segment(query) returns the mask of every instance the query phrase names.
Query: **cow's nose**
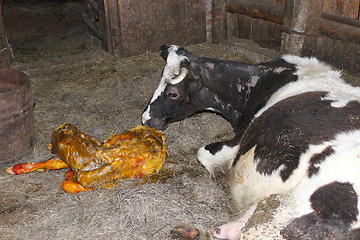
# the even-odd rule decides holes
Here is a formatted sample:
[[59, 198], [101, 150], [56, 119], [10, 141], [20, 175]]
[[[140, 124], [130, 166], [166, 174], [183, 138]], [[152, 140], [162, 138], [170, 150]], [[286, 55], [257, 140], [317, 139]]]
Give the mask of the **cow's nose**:
[[144, 126], [147, 120], [146, 118], [142, 117], [142, 123]]

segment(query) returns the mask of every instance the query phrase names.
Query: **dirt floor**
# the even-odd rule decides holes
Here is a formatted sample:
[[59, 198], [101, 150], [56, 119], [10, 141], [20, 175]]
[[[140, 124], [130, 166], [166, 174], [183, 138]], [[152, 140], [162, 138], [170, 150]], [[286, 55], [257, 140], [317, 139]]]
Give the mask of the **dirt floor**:
[[[4, 20], [9, 39], [14, 51], [16, 62], [12, 63], [12, 68], [25, 72], [29, 75], [35, 99], [34, 117], [35, 121], [36, 146], [26, 157], [0, 166], [0, 239], [171, 239], [170, 230], [177, 225], [189, 224], [206, 232], [234, 217], [234, 211], [228, 194], [210, 178], [207, 172], [196, 159], [197, 148], [212, 141], [228, 139], [232, 136], [232, 129], [229, 123], [216, 114], [204, 113], [171, 125], [164, 133], [168, 147], [168, 155], [158, 178], [122, 181], [114, 188], [74, 194], [65, 193], [60, 186], [66, 170], [51, 171], [44, 173], [36, 172], [18, 176], [10, 176], [4, 171], [7, 167], [24, 162], [38, 162], [49, 159], [52, 155], [46, 147], [55, 128], [64, 123], [72, 123], [82, 131], [100, 140], [106, 139], [113, 133], [121, 133], [140, 123], [141, 114], [159, 82], [164, 62], [158, 53], [146, 53], [142, 55], [127, 58], [115, 59], [96, 45], [85, 35], [81, 20], [82, 2], [46, 3], [34, 6], [23, 4], [4, 6]], [[195, 53], [212, 57], [242, 60], [242, 56], [238, 54], [230, 54], [217, 46], [209, 44], [200, 44], [187, 48]]]
[[[7, 167], [24, 162], [41, 162], [53, 156], [46, 147], [55, 128], [64, 123], [72, 123], [82, 131], [100, 140], [106, 139], [113, 133], [121, 133], [140, 123], [141, 114], [160, 80], [161, 72], [165, 63], [158, 53], [147, 53], [134, 57], [115, 59], [91, 41], [85, 34], [81, 18], [83, 9], [82, 0], [58, 3], [4, 5], [4, 21], [9, 40], [13, 47], [16, 62], [12, 63], [12, 68], [25, 72], [29, 75], [35, 99], [34, 119], [35, 123], [36, 145], [26, 157], [0, 166], [0, 239], [171, 239], [170, 230], [178, 225], [189, 224], [208, 234], [217, 226], [235, 218], [238, 214], [234, 209], [229, 195], [225, 189], [210, 178], [207, 172], [196, 159], [197, 149], [211, 142], [229, 139], [233, 134], [230, 124], [219, 116], [212, 113], [201, 113], [182, 121], [170, 125], [164, 132], [168, 148], [166, 160], [159, 176], [145, 180], [128, 180], [119, 182], [117, 186], [107, 190], [99, 190], [74, 194], [65, 193], [60, 186], [66, 170], [59, 170], [42, 173], [36, 172], [18, 176], [10, 176], [4, 171]], [[244, 57], [239, 54], [230, 53], [220, 46], [207, 43], [186, 47], [197, 55], [243, 61]]]

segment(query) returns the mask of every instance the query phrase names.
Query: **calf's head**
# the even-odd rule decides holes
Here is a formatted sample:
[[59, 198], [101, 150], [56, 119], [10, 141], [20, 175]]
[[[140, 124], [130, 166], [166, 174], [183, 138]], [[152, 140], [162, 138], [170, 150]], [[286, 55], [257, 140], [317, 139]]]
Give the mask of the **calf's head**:
[[193, 69], [194, 67], [192, 61], [196, 59], [194, 55], [184, 49], [174, 45], [169, 47], [165, 46], [161, 46], [161, 55], [167, 63], [163, 70], [162, 77], [159, 85], [142, 115], [142, 122], [144, 125], [158, 129], [165, 129], [169, 123], [183, 119], [204, 108], [202, 99], [200, 78], [198, 74], [195, 75]]

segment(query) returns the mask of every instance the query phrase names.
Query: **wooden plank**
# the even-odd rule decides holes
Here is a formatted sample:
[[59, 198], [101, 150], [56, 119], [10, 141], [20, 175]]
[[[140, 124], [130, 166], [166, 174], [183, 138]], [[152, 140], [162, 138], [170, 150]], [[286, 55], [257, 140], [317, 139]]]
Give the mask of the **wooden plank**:
[[322, 11], [328, 13], [332, 14], [336, 14], [336, 1], [338, 0], [328, 0], [324, 1], [324, 2]]
[[253, 19], [251, 17], [243, 15], [239, 15], [238, 20], [238, 28], [237, 32], [238, 32], [237, 36], [240, 38], [251, 39], [252, 31], [252, 23]]
[[121, 25], [120, 19], [119, 12], [120, 7], [117, 0], [104, 0], [104, 5], [106, 2], [106, 20], [108, 23], [107, 28], [108, 32], [107, 36], [108, 44], [108, 48], [113, 55], [117, 57], [122, 55], [123, 51], [122, 41], [121, 36], [121, 29], [120, 25]]
[[91, 7], [96, 13], [97, 14], [99, 14], [99, 5], [97, 1], [93, 0], [85, 0]]
[[107, 22], [105, 14], [105, 7], [104, 2], [107, 0], [100, 0], [99, 2], [98, 0], [99, 16], [99, 26], [102, 38], [100, 39], [102, 44], [102, 47], [108, 51], [108, 44], [107, 35], [108, 33]]
[[213, 43], [219, 43], [223, 41], [227, 38], [227, 1], [225, 0], [212, 0], [212, 39]]
[[281, 53], [292, 54], [302, 56], [313, 56], [315, 53], [321, 17], [321, 13], [323, 5], [323, 0], [304, 0], [300, 1], [294, 0], [287, 0], [285, 4], [284, 10], [283, 29], [287, 29], [290, 31], [283, 32], [282, 37]]
[[[326, 12], [322, 12], [321, 15], [322, 20], [320, 21], [319, 30], [320, 34], [349, 42], [360, 43], [360, 37], [359, 33], [360, 29], [360, 21], [336, 15], [330, 14]], [[230, 0], [228, 7], [228, 11], [250, 15], [250, 16], [276, 22], [281, 24], [283, 20], [283, 13], [284, 11], [282, 6], [273, 6], [268, 4], [255, 2], [255, 3], [244, 0]], [[280, 25], [277, 26], [270, 23], [263, 24], [257, 20], [251, 20], [251, 23], [242, 24], [239, 28], [239, 31], [249, 25], [251, 26], [251, 33], [249, 38], [259, 43], [260, 35], [264, 39], [268, 38], [272, 41], [277, 41], [277, 37], [276, 32], [280, 31]], [[319, 34], [315, 32], [301, 32], [285, 27], [284, 26], [283, 31], [288, 34], [296, 34], [315, 37]]]
[[154, 0], [119, 0], [119, 8], [121, 35], [121, 44], [123, 49], [121, 53], [122, 56], [127, 56], [144, 53], [146, 51], [158, 51], [162, 44], [173, 44], [185, 46], [191, 44], [201, 43], [206, 41], [206, 13], [205, 2], [202, 0], [168, 0], [164, 1]]
[[102, 39], [102, 37], [100, 29], [90, 18], [85, 12], [82, 16], [84, 22], [89, 29], [100, 39]]
[[353, 57], [352, 63], [353, 61], [353, 66], [351, 70], [350, 68], [350, 73], [360, 77], [360, 61], [358, 61], [358, 56], [360, 56], [360, 45], [357, 45], [353, 44], [351, 50], [353, 53], [354, 59]]
[[256, 2], [248, 0], [231, 0], [228, 2], [228, 6], [227, 8], [229, 13], [238, 13], [247, 15], [251, 17], [263, 19], [274, 22], [280, 24], [284, 23], [283, 22], [283, 15], [284, 9], [282, 6], [272, 5], [261, 2]]
[[[6, 33], [3, 22], [3, 18], [1, 14], [0, 17], [0, 68], [9, 68], [10, 66], [10, 56], [9, 45], [7, 39]], [[0, 7], [1, 9], [1, 4]]]
[[341, 41], [336, 41], [339, 42], [339, 51], [334, 51], [336, 52], [334, 53], [339, 52], [339, 56], [335, 56], [339, 65], [338, 67], [341, 69], [349, 69], [347, 70], [353, 69], [354, 65], [354, 62], [357, 61], [357, 55], [355, 58], [354, 54], [354, 50], [353, 52], [354, 47], [355, 47], [353, 43], [349, 43]]
[[337, 0], [336, 3], [336, 9], [335, 14], [338, 15], [351, 18], [353, 19], [357, 19], [358, 15], [359, 7], [359, 1], [357, 0]]
[[321, 24], [319, 31], [320, 34], [336, 39], [354, 43], [360, 44], [360, 28], [349, 25], [342, 24], [337, 22], [325, 20], [326, 19], [322, 19], [320, 24]]
[[[281, 4], [283, 0], [280, 1], [276, 0], [263, 0], [259, 1], [241, 0], [229, 0], [227, 10], [232, 13], [239, 13], [247, 15], [247, 16], [239, 18], [238, 32], [239, 33], [235, 34], [241, 38], [245, 38], [250, 39], [262, 46], [272, 48], [278, 49], [281, 43], [281, 26], [283, 15], [283, 6], [277, 6], [276, 4]], [[257, 17], [258, 19], [252, 19]], [[265, 21], [260, 19], [265, 19]]]

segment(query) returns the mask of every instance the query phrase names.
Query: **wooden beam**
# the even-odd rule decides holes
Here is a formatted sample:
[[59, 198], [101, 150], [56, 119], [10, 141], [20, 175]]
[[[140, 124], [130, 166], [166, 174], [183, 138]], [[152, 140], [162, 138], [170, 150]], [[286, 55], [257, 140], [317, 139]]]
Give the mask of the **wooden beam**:
[[237, 13], [246, 15], [251, 17], [256, 18], [267, 20], [278, 24], [283, 24], [284, 7], [276, 5], [272, 5], [261, 2], [257, 2], [246, 0], [230, 0], [229, 2], [228, 0], [227, 11], [230, 13]]
[[322, 19], [323, 19], [339, 23], [345, 24], [351, 26], [357, 27], [360, 28], [360, 21], [358, 20], [353, 20], [353, 19], [341, 16], [327, 13], [326, 12], [322, 12], [321, 15]]
[[360, 44], [360, 28], [358, 27], [353, 27], [353, 26], [340, 23], [323, 19], [321, 21], [321, 26], [318, 32], [322, 35], [340, 40], [355, 43]]
[[86, 0], [91, 7], [96, 13], [97, 14], [99, 15], [99, 6], [98, 2], [97, 2], [94, 0]]
[[102, 38], [101, 31], [99, 27], [94, 23], [86, 13], [85, 13], [82, 15], [83, 21], [96, 36], [97, 37], [101, 40]]
[[227, 17], [227, 13], [226, 0], [212, 0], [212, 39], [213, 43], [219, 43], [223, 41], [227, 38], [227, 20], [226, 22]]

